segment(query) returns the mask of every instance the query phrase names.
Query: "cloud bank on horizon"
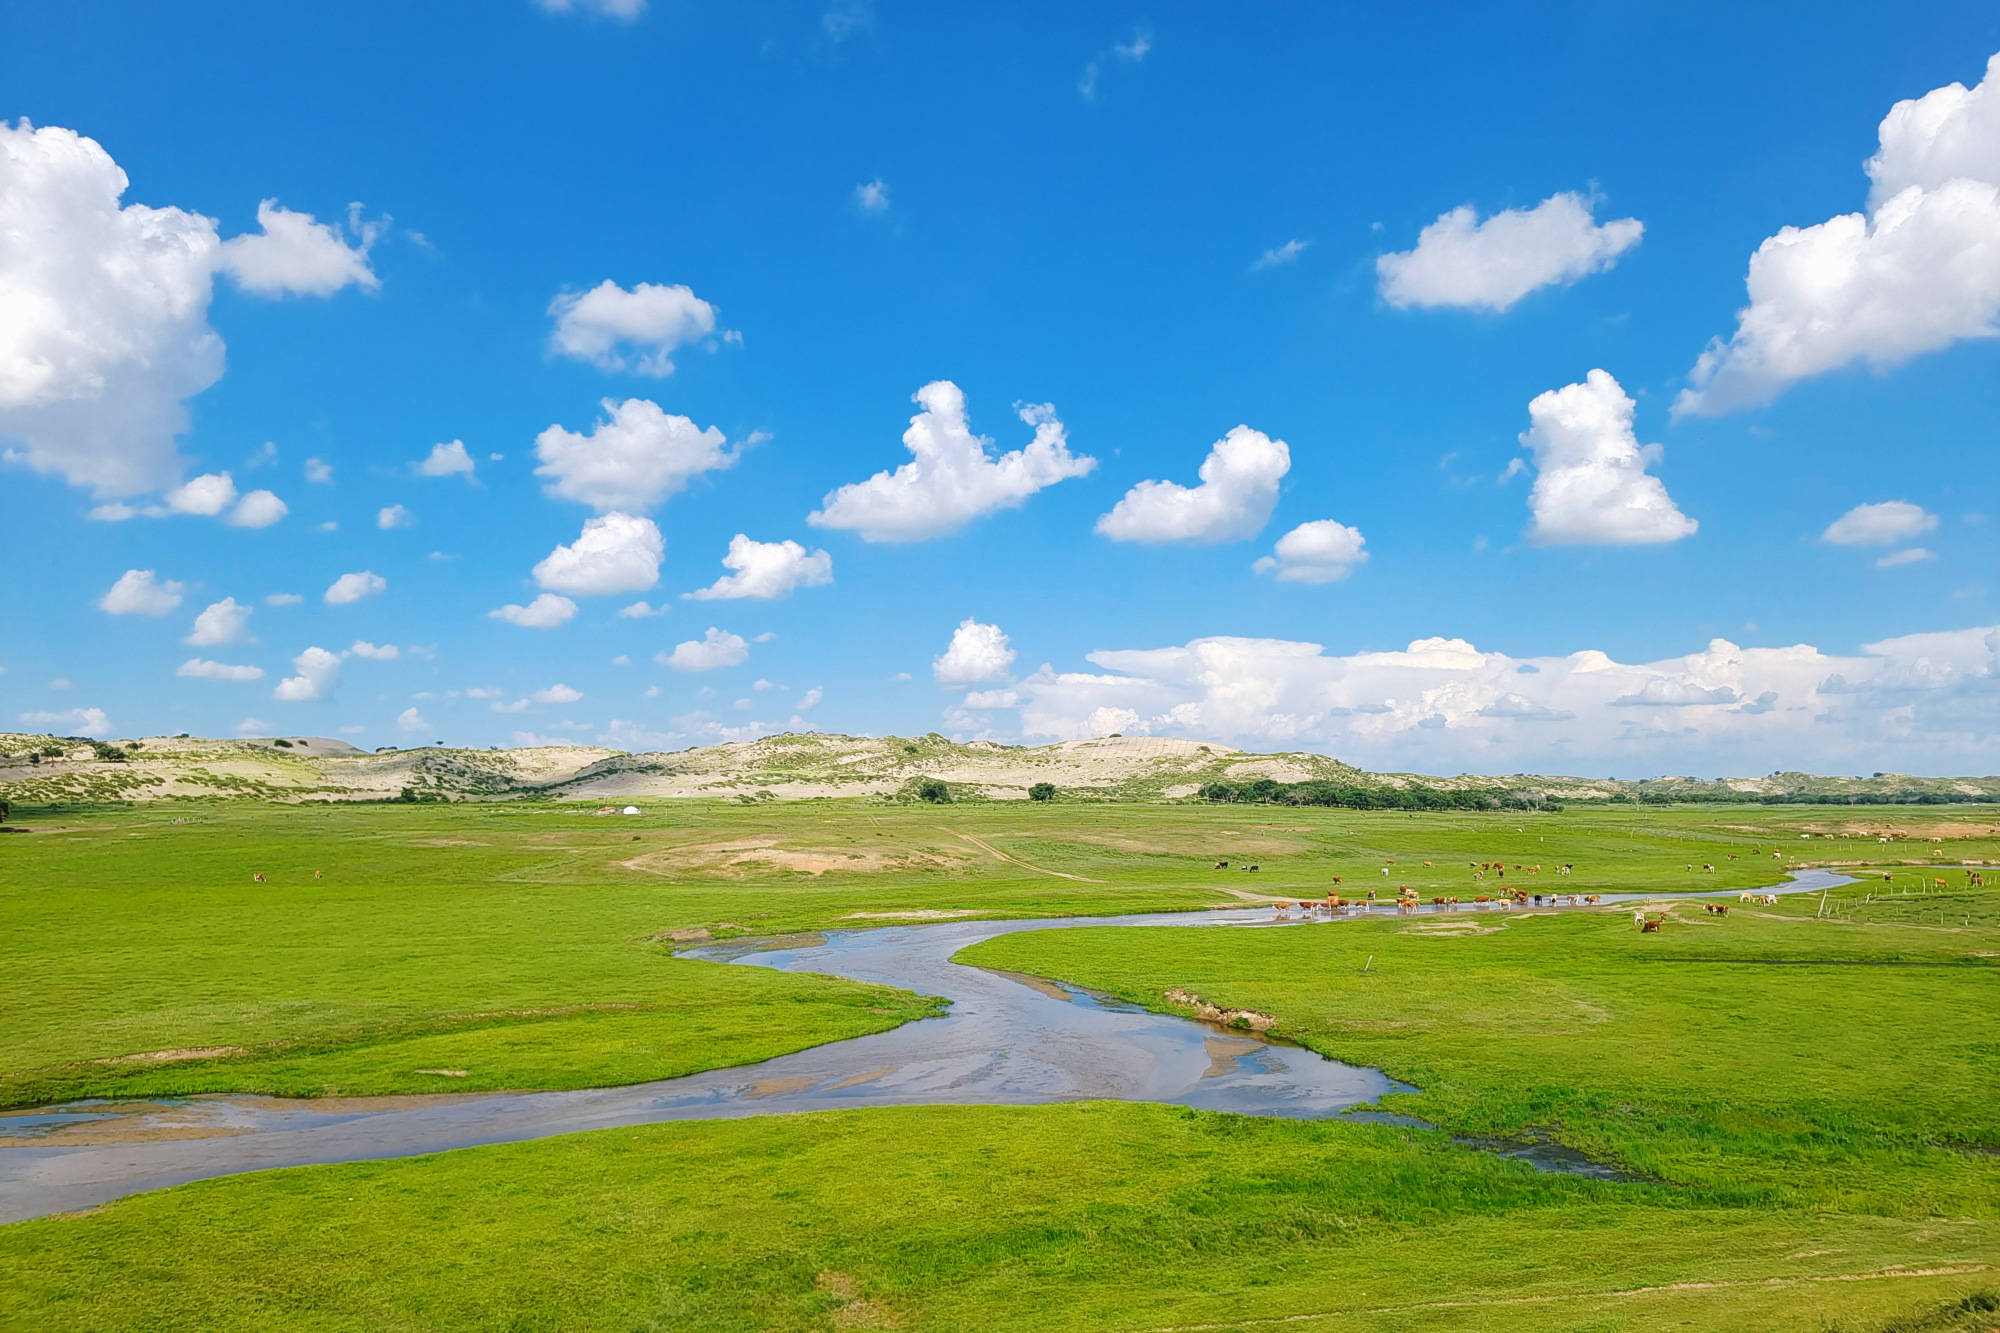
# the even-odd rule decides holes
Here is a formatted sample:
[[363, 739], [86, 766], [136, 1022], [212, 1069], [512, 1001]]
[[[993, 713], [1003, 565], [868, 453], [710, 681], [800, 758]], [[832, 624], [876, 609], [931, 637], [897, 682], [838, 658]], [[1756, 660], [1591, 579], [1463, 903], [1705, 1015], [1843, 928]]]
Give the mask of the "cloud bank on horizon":
[[[1658, 149], [1579, 121], [1569, 144], [1524, 132], [1519, 108], [1486, 106], [1461, 150], [1391, 121], [1365, 88], [1320, 88], [1263, 140], [1243, 109], [1210, 106], [1202, 33], [1072, 17], [993, 57], [1042, 72], [1041, 105], [910, 95], [888, 121], [929, 115], [965, 147], [950, 167], [859, 124], [842, 148], [788, 136], [902, 36], [875, 20], [801, 26], [802, 67], [767, 85], [724, 45], [677, 54], [696, 88], [739, 78], [766, 90], [771, 125], [665, 157], [628, 114], [607, 116], [598, 143], [557, 148], [456, 128], [452, 174], [373, 129], [359, 158], [308, 132], [284, 161], [185, 126], [162, 142], [127, 92], [82, 70], [69, 100], [30, 78], [16, 106], [62, 105], [74, 125], [0, 121], [0, 458], [8, 525], [55, 567], [15, 585], [21, 608], [0, 648], [0, 724], [92, 735], [267, 729], [675, 747], [815, 727], [1035, 742], [1125, 733], [1329, 751], [1376, 768], [1588, 772], [1989, 769], [2000, 727], [2000, 613], [1991, 606], [2000, 340], [2000, 52], [1883, 104], [1831, 79], [1810, 86], [1814, 159], [1852, 163], [1816, 208], [1791, 185], [1686, 204]], [[520, 0], [495, 37], [563, 64], [522, 105], [588, 88], [631, 113], [633, 90], [596, 87], [581, 51], [695, 44], [638, 0]], [[1296, 136], [1363, 124], [1384, 140], [1344, 192], [1279, 171]], [[1538, 49], [1534, 77], [1559, 90], [1600, 76]], [[1785, 145], [1725, 146], [1718, 190]], [[1120, 171], [1070, 166], [1065, 147], [1116, 144]], [[1168, 128], [1198, 107], [1218, 125], [1213, 145]], [[1194, 190], [1186, 166], [1267, 190]], [[1232, 54], [1258, 83], [1291, 54]], [[200, 84], [208, 116], [234, 115], [234, 90]], [[1020, 187], [970, 192], [954, 171]], [[997, 126], [1035, 148], [1015, 162]], [[1030, 40], [1075, 37], [1060, 59]]]

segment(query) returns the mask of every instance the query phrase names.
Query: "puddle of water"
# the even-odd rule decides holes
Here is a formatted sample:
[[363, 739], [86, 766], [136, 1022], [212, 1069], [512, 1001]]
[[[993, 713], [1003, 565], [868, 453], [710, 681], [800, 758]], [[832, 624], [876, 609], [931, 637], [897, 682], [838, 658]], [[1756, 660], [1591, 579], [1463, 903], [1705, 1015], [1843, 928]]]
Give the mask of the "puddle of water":
[[[1345, 1117], [1390, 1124], [1421, 1124], [1409, 1117], [1364, 1109], [1388, 1093], [1417, 1091], [1375, 1070], [1343, 1064], [1268, 1037], [1162, 1014], [1065, 984], [961, 965], [951, 957], [975, 942], [1022, 931], [1111, 926], [1224, 926], [1271, 928], [1314, 919], [1247, 908], [1184, 913], [884, 926], [762, 941], [730, 941], [687, 950], [685, 956], [785, 971], [819, 973], [945, 997], [952, 1005], [944, 1015], [754, 1064], [646, 1084], [565, 1092], [298, 1100], [208, 1095], [174, 1101], [73, 1103], [0, 1117], [0, 1138], [16, 1122], [22, 1142], [0, 1146], [0, 1222], [87, 1207], [132, 1193], [245, 1170], [401, 1156], [631, 1124], [878, 1106], [937, 1104], [1026, 1105], [1099, 1098], [1155, 1102], [1282, 1118]], [[1603, 1171], [1600, 1163], [1566, 1163], [1554, 1144], [1493, 1147], [1554, 1170]], [[1801, 872], [1788, 891], [1812, 891], [1848, 880], [1821, 872]]]

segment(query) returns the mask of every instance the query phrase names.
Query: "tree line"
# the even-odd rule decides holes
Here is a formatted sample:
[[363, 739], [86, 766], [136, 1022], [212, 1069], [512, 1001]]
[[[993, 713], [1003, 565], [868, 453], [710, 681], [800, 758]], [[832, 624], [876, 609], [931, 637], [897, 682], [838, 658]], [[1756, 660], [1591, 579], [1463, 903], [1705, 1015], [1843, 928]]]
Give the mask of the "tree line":
[[1507, 810], [1558, 811], [1562, 807], [1544, 796], [1496, 787], [1439, 787], [1417, 782], [1399, 786], [1362, 784], [1329, 779], [1316, 779], [1291, 783], [1262, 778], [1239, 782], [1210, 782], [1197, 789], [1197, 798], [1210, 802], [1335, 807], [1364, 810], [1479, 811]]

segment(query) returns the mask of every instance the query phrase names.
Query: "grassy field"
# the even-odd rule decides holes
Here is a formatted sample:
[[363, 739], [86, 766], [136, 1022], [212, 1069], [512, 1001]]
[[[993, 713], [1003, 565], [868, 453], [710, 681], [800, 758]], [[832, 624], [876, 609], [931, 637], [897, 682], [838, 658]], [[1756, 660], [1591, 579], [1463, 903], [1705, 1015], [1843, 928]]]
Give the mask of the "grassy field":
[[[1915, 894], [1940, 864], [2000, 859], [1993, 811], [1713, 808], [1461, 817], [1173, 806], [904, 806], [663, 804], [631, 819], [543, 805], [279, 808], [219, 803], [38, 818], [0, 840], [0, 1097], [13, 1106], [81, 1095], [223, 1090], [358, 1093], [603, 1085], [733, 1064], [903, 1021], [927, 1002], [878, 988], [673, 957], [674, 931], [722, 937], [872, 925], [901, 913], [1044, 915], [1203, 907], [1238, 894], [1413, 888], [1470, 895], [1468, 860], [1506, 860], [1511, 883], [1585, 890], [1748, 889], [1797, 861], [1898, 865], [1892, 879], [1712, 919], [1682, 903], [1665, 932], [1639, 937], [1624, 914], [1397, 920], [1268, 931], [1087, 929], [1006, 937], [978, 947], [971, 960], [1078, 981], [1160, 1008], [1169, 987], [1280, 1016], [1282, 1034], [1416, 1083], [1406, 1109], [1459, 1134], [1541, 1134], [1621, 1164], [1652, 1182], [1611, 1184], [1543, 1174], [1419, 1130], [1360, 1124], [1289, 1124], [1137, 1105], [881, 1110], [758, 1121], [653, 1126], [410, 1159], [216, 1180], [0, 1230], [0, 1326], [97, 1328], [1072, 1328], [1235, 1327], [1302, 1314], [1305, 1329], [1991, 1329], [1994, 1315], [1953, 1304], [2000, 1281], [2000, 900], [1992, 890]], [[183, 1061], [128, 1057], [214, 1047], [242, 1053]]]

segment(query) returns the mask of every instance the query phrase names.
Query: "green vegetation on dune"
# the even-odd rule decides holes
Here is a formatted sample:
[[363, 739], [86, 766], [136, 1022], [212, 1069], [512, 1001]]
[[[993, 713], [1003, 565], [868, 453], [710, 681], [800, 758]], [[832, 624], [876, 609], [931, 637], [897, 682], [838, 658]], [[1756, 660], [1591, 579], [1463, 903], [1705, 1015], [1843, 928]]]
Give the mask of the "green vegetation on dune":
[[1795, 1329], [1837, 1317], [1862, 1330], [1945, 1305], [1989, 1284], [2000, 1228], [1992, 1219], [1936, 1218], [1921, 1228], [1873, 1217], [1706, 1206], [1663, 1188], [1562, 1178], [1390, 1126], [1265, 1121], [1144, 1105], [1092, 1104], [1041, 1108], [909, 1108], [612, 1130], [407, 1160], [282, 1171], [186, 1186], [91, 1212], [0, 1228], [0, 1321], [72, 1329], [791, 1329], [868, 1328], [1032, 1330], [1232, 1327], [1323, 1312], [1303, 1327], [1322, 1330]]

